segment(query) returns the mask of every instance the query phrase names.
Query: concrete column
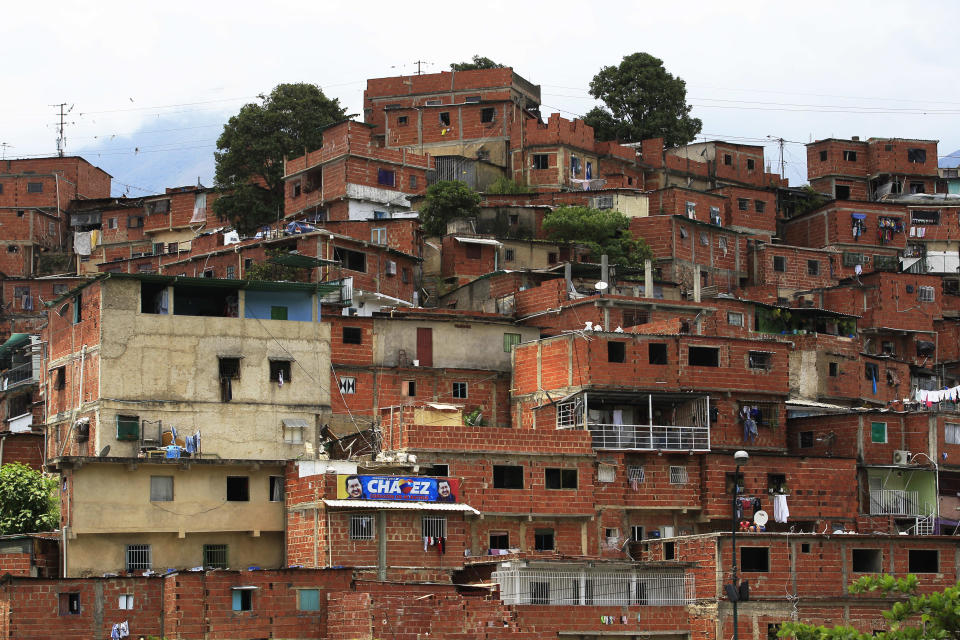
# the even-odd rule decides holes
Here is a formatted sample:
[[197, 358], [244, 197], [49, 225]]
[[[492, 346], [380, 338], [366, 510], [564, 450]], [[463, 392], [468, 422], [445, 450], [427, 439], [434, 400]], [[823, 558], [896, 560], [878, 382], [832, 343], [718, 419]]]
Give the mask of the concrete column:
[[653, 279], [652, 260], [648, 259], [644, 263], [644, 297], [650, 298], [654, 298], [653, 289]]

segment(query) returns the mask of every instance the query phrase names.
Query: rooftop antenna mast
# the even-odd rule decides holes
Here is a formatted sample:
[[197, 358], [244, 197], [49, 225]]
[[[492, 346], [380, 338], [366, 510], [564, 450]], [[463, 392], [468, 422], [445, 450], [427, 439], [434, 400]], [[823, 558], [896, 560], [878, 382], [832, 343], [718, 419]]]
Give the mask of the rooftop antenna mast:
[[6, 150], [9, 148], [13, 148], [13, 145], [11, 145], [5, 142], [1, 142], [3, 143], [0, 143], [0, 149], [2, 149], [2, 159], [5, 160], [6, 158]]
[[64, 132], [65, 124], [73, 124], [71, 123], [65, 123], [65, 117], [71, 112], [75, 105], [71, 105], [67, 109], [67, 103], [58, 103], [60, 104], [48, 105], [58, 109], [59, 117], [57, 148], [58, 156], [63, 158], [64, 154], [66, 141]]
[[422, 74], [422, 70], [421, 69], [422, 65], [428, 65], [433, 63], [429, 63], [431, 62], [421, 60], [417, 60], [412, 63], [417, 65], [417, 75], [421, 75]]

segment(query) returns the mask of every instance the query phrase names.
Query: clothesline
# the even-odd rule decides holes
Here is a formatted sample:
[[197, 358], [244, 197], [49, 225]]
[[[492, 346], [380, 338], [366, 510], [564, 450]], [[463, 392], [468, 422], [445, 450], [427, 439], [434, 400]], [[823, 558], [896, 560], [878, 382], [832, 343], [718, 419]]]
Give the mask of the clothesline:
[[940, 402], [951, 402], [955, 403], [960, 402], [960, 386], [956, 386], [951, 388], [939, 390], [929, 390], [917, 389], [914, 396], [915, 401], [928, 405]]

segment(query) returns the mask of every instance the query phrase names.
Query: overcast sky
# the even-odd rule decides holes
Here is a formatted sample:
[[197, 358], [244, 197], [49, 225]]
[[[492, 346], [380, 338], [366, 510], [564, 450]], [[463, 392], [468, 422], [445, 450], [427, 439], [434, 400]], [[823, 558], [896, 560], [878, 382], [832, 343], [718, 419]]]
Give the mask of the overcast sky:
[[[3, 71], [8, 84], [0, 105], [0, 141], [6, 158], [56, 153], [56, 103], [68, 103], [66, 153], [83, 155], [115, 176], [115, 192], [142, 195], [180, 184], [212, 183], [214, 143], [226, 119], [245, 102], [283, 82], [312, 82], [359, 115], [366, 78], [414, 73], [419, 59], [425, 72], [437, 72], [479, 53], [509, 66], [542, 89], [543, 117], [556, 110], [568, 118], [587, 112], [595, 103], [587, 92], [590, 79], [604, 65], [616, 65], [624, 55], [643, 50], [663, 60], [667, 70], [685, 80], [694, 115], [702, 119], [704, 137], [761, 144], [768, 136], [785, 138], [786, 175], [794, 185], [805, 183], [804, 142], [825, 137], [908, 137], [940, 140], [939, 156], [960, 149], [960, 84], [957, 80], [956, 24], [960, 24], [960, 2], [843, 2], [564, 2], [345, 2], [338, 0], [261, 3], [168, 0], [151, 4], [100, 0], [96, 2], [14, 3], [6, 8], [0, 30], [7, 53]], [[779, 171], [777, 145], [769, 145], [767, 157], [773, 171]]]

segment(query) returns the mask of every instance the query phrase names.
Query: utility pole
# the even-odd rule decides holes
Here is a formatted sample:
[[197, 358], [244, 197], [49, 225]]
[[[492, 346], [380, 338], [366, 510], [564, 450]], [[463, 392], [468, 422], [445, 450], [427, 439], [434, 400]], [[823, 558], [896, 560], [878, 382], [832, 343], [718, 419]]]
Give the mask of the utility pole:
[[422, 71], [421, 70], [421, 65], [426, 64], [430, 64], [429, 62], [420, 60], [418, 60], [413, 63], [417, 65], [417, 75], [421, 75]]
[[69, 114], [75, 106], [73, 105], [66, 109], [67, 103], [58, 103], [60, 104], [48, 105], [57, 108], [59, 111], [59, 119], [57, 145], [58, 157], [64, 157], [65, 144], [66, 142], [64, 133], [65, 123], [64, 117]]

